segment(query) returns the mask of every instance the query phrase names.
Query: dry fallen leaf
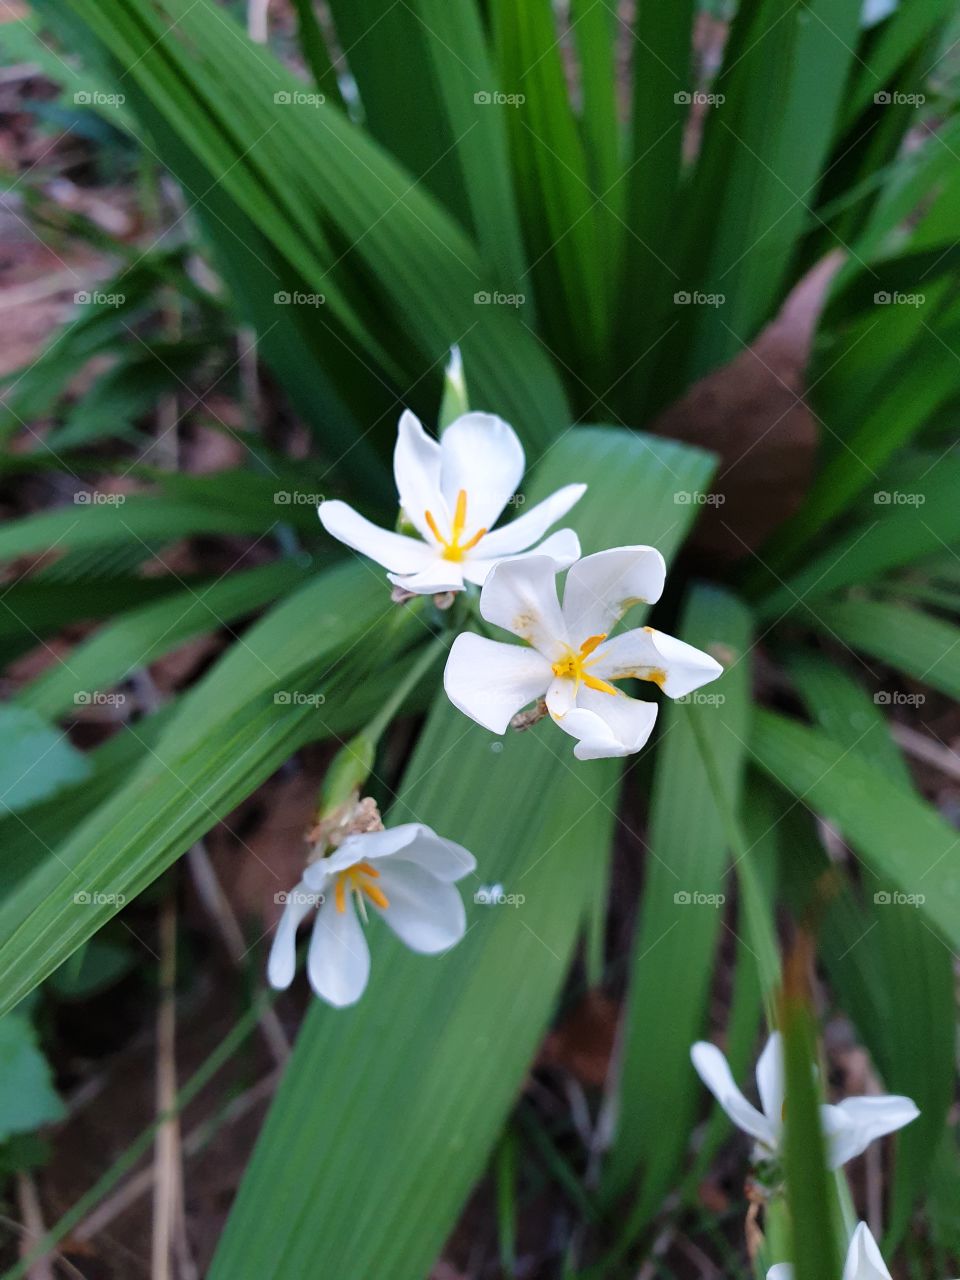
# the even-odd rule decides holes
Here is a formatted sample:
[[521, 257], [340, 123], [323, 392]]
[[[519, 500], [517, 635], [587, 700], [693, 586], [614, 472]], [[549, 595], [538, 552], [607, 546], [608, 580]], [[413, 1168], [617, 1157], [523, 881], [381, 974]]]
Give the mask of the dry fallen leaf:
[[807, 369], [814, 332], [831, 281], [843, 257], [833, 253], [816, 265], [791, 292], [778, 315], [748, 348], [727, 365], [708, 374], [654, 421], [651, 429], [658, 434], [710, 449], [721, 457], [713, 484], [714, 502], [705, 504], [692, 538], [693, 546], [718, 558], [735, 561], [756, 548], [799, 507], [810, 484], [819, 434], [816, 419], [805, 399]]

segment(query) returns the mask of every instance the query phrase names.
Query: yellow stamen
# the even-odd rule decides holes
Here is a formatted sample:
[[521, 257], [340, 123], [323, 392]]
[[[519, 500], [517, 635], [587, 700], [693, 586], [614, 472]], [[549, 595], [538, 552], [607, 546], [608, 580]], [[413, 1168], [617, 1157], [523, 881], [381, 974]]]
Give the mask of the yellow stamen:
[[552, 666], [553, 674], [559, 678], [574, 679], [578, 687], [581, 682], [589, 688], [607, 694], [616, 695], [618, 691], [613, 685], [588, 673], [589, 669], [598, 659], [588, 662], [586, 660], [606, 638], [606, 633], [592, 636], [582, 643], [578, 653], [568, 648], [566, 655]]
[[458, 493], [451, 530], [451, 535], [449, 539], [443, 536], [432, 513], [428, 510], [424, 512], [424, 518], [432, 534], [443, 547], [442, 558], [454, 562], [461, 562], [466, 553], [473, 549], [487, 533], [487, 527], [480, 528], [467, 542], [461, 544], [460, 540], [466, 528], [467, 510], [467, 490], [461, 489]]
[[424, 514], [426, 522], [437, 541], [443, 543], [445, 541], [441, 535], [435, 519], [430, 511], [426, 510]]
[[380, 908], [385, 909], [389, 907], [389, 900], [377, 885], [370, 883], [370, 879], [378, 879], [381, 873], [365, 860], [337, 873], [335, 887], [335, 908], [340, 915], [346, 912], [346, 894], [347, 890], [357, 895], [362, 914], [366, 917], [362, 907], [362, 898], [364, 894]]

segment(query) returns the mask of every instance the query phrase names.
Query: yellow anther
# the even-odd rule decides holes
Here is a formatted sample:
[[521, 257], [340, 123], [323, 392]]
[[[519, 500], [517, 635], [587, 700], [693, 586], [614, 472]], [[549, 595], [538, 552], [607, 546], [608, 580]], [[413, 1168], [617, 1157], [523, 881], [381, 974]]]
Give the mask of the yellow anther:
[[575, 680], [578, 686], [582, 681], [588, 688], [615, 696], [618, 691], [613, 685], [590, 674], [589, 669], [598, 659], [589, 662], [585, 661], [606, 638], [606, 633], [592, 636], [582, 643], [578, 653], [569, 648], [564, 657], [552, 665], [553, 674], [559, 678], [569, 678]]
[[466, 542], [462, 544], [460, 540], [466, 527], [467, 509], [467, 491], [461, 488], [458, 493], [452, 525], [450, 538], [445, 538], [440, 531], [435, 518], [429, 510], [425, 511], [424, 518], [431, 532], [443, 549], [442, 558], [454, 562], [460, 562], [466, 553], [474, 548], [488, 531], [486, 527], [481, 528]]
[[358, 895], [364, 894], [380, 908], [385, 909], [389, 907], [389, 901], [384, 893], [377, 885], [370, 883], [371, 879], [378, 879], [380, 874], [369, 862], [364, 861], [337, 873], [335, 885], [335, 908], [340, 915], [346, 912], [346, 894], [348, 890]]

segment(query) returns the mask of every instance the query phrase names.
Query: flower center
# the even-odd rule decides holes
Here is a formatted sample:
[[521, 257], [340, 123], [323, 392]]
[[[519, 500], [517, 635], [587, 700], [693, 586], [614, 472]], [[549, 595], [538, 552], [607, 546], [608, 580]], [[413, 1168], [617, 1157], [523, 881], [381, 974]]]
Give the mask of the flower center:
[[568, 647], [565, 656], [552, 665], [553, 674], [559, 678], [574, 679], [578, 687], [581, 682], [591, 689], [616, 696], [618, 690], [611, 684], [589, 674], [589, 669], [599, 659], [587, 660], [592, 653], [606, 638], [606, 633], [590, 636], [581, 645], [578, 653]]
[[363, 914], [362, 896], [364, 894], [380, 908], [385, 910], [389, 905], [389, 901], [381, 889], [371, 881], [378, 879], [380, 874], [369, 862], [364, 861], [337, 873], [335, 880], [335, 904], [338, 914], [344, 914], [346, 910], [346, 893], [351, 892], [356, 894]]
[[466, 526], [467, 504], [467, 492], [462, 488], [458, 494], [452, 526], [450, 539], [443, 536], [431, 511], [426, 510], [424, 516], [427, 524], [436, 539], [443, 546], [442, 559], [458, 563], [463, 560], [465, 553], [473, 549], [487, 532], [486, 527], [481, 528], [466, 542], [461, 545], [460, 541]]

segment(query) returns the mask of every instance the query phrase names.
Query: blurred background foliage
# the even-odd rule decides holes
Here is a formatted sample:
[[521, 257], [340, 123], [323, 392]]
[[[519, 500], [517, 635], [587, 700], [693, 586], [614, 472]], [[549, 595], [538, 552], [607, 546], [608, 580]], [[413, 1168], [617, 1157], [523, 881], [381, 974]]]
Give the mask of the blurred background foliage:
[[[924, 1113], [894, 1144], [853, 1167], [853, 1196], [904, 1276], [945, 1277], [960, 1267], [956, 1075], [960, 636], [960, 461], [954, 449], [960, 393], [958, 15], [944, 0], [617, 4], [603, 0], [296, 0], [271, 6], [194, 0], [36, 0], [4, 17], [2, 323], [0, 650], [7, 703], [1, 711], [0, 1153], [7, 1190], [6, 1276], [23, 1275], [45, 1227], [75, 1274], [244, 1277], [745, 1275], [741, 1146], [706, 1102], [686, 1055], [693, 1039], [714, 1033], [745, 1079], [779, 975], [778, 949], [800, 926], [816, 943], [814, 996], [830, 1090], [908, 1092]], [[361, 1008], [345, 1015], [322, 1008], [264, 998], [260, 973], [277, 890], [295, 880], [303, 831], [330, 751], [374, 712], [433, 626], [428, 610], [393, 616], [381, 578], [323, 537], [313, 509], [320, 496], [343, 496], [388, 525], [396, 517], [389, 458], [401, 406], [435, 423], [451, 345], [461, 346], [471, 403], [511, 420], [527, 448], [530, 496], [575, 479], [592, 486], [574, 518], [587, 552], [619, 542], [656, 542], [675, 566], [657, 621], [725, 661], [717, 697], [662, 707], [657, 739], [625, 773], [612, 761], [573, 770], [538, 730], [498, 745], [444, 706], [434, 670], [379, 751], [374, 794], [400, 821], [418, 816], [475, 850], [485, 878], [527, 898], [516, 912], [471, 905], [468, 939], [440, 964], [388, 953]]]

